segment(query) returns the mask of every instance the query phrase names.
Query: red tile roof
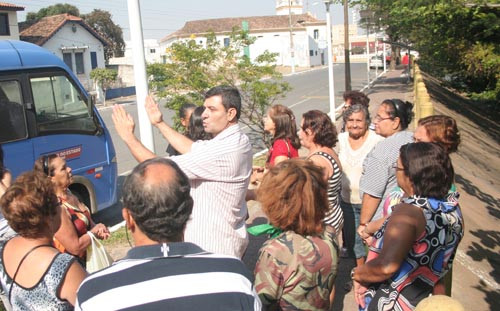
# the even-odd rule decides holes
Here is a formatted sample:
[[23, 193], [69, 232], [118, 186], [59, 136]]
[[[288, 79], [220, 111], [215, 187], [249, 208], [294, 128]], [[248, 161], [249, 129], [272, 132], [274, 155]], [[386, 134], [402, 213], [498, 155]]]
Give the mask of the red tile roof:
[[0, 2], [0, 10], [17, 11], [24, 11], [25, 7], [20, 6], [13, 4], [2, 2]]
[[77, 17], [66, 13], [57, 15], [44, 17], [40, 21], [21, 31], [20, 36], [20, 40], [30, 42], [42, 46], [46, 42], [61, 28], [68, 22], [76, 23], [82, 26], [92, 34], [105, 45], [108, 45], [109, 43], [106, 38], [105, 38], [87, 24], [79, 17]]
[[[249, 32], [251, 33], [278, 30], [285, 30], [289, 28], [289, 15], [276, 15], [274, 16], [260, 16], [246, 17], [224, 18], [201, 20], [189, 21], [180, 29], [175, 32], [168, 35], [159, 41], [162, 42], [174, 38], [188, 37], [192, 35], [203, 35], [211, 32], [218, 33], [230, 33], [234, 26], [241, 29], [243, 21], [247, 21], [249, 25]], [[292, 22], [295, 29], [300, 28], [304, 26], [313, 24], [324, 25], [326, 22], [317, 19], [309, 13], [304, 14], [292, 15]]]

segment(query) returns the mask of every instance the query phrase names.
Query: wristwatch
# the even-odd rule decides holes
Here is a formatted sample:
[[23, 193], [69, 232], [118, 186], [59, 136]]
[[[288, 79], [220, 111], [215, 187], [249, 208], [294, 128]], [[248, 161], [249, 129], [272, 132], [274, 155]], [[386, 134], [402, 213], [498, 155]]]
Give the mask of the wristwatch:
[[351, 270], [350, 275], [351, 280], [354, 280], [354, 276], [356, 267], [355, 267]]

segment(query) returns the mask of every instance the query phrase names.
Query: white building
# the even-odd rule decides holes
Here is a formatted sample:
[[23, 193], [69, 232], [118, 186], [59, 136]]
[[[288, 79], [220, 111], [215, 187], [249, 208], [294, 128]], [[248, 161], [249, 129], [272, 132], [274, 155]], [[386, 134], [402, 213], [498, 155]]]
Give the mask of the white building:
[[88, 25], [81, 18], [67, 14], [60, 14], [43, 18], [38, 22], [23, 30], [20, 34], [20, 39], [24, 41], [31, 42], [49, 50], [62, 59], [70, 69], [72, 69], [84, 86], [88, 89], [92, 88], [90, 77], [90, 71], [95, 68], [105, 68], [104, 46], [108, 45], [107, 40]]
[[165, 54], [166, 49], [175, 42], [194, 39], [199, 44], [205, 44], [207, 35], [213, 31], [221, 45], [228, 45], [233, 28], [243, 29], [246, 23], [250, 35], [257, 39], [249, 48], [249, 55], [252, 60], [266, 50], [277, 54], [276, 65], [291, 66], [292, 62], [290, 33], [292, 33], [295, 66], [308, 67], [327, 64], [326, 37], [326, 22], [317, 19], [309, 13], [302, 14], [302, 0], [291, 0], [291, 24], [289, 13], [289, 0], [276, 0], [277, 16], [255, 16], [188, 21], [182, 28], [160, 40], [160, 48], [163, 62], [167, 61]]
[[12, 4], [0, 2], [0, 40], [8, 40], [10, 39], [15, 40], [19, 40], [19, 29], [17, 19], [17, 11], [24, 11], [24, 7], [19, 6]]

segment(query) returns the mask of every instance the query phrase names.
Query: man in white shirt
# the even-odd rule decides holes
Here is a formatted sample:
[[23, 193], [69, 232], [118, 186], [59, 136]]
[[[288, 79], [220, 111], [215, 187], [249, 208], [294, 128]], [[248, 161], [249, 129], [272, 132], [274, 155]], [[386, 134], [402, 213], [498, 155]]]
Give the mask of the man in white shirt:
[[[247, 211], [245, 196], [252, 168], [252, 151], [248, 137], [241, 132], [238, 124], [241, 108], [241, 98], [238, 90], [233, 87], [219, 86], [211, 89], [206, 93], [204, 102], [205, 110], [202, 115], [204, 130], [214, 136], [212, 140], [194, 142], [185, 136], [177, 132], [164, 122], [157, 103], [149, 95], [146, 101], [146, 109], [151, 122], [181, 155], [171, 157], [189, 177], [192, 190], [191, 194], [194, 200], [194, 206], [191, 220], [188, 222], [185, 233], [185, 240], [197, 244], [207, 251], [235, 256], [241, 258], [248, 244], [245, 222]], [[120, 105], [114, 105], [113, 121], [119, 135], [127, 145], [138, 162], [157, 156], [142, 145], [133, 133], [135, 124], [131, 116]]]

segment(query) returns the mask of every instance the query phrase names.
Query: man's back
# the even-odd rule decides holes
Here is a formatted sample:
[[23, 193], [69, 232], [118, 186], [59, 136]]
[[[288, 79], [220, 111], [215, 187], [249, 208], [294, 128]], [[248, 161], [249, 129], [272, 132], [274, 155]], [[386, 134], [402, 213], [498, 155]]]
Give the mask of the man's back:
[[120, 309], [137, 310], [260, 310], [261, 306], [253, 287], [253, 276], [240, 260], [232, 257], [212, 254], [204, 251], [193, 243], [178, 242], [136, 247], [130, 250], [126, 258], [117, 262], [108, 268], [91, 275], [83, 282], [78, 291], [78, 299], [76, 305], [76, 310], [116, 310]]

